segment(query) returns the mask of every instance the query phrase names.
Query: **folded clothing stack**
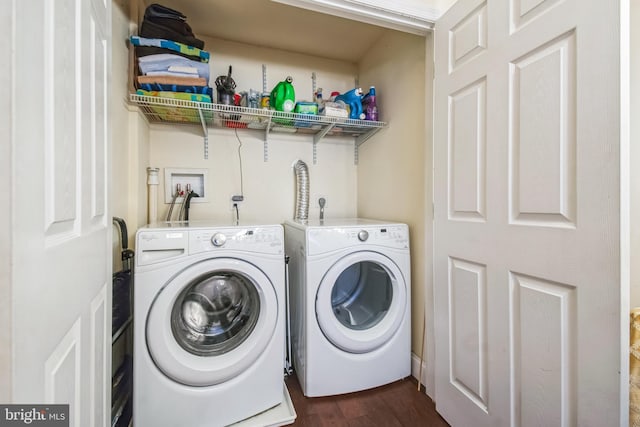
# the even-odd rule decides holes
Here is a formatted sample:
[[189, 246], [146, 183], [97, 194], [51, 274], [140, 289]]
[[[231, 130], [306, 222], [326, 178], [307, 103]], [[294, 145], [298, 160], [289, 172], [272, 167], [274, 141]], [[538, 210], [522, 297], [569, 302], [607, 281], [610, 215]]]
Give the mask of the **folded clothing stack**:
[[209, 86], [209, 52], [203, 50], [204, 42], [196, 38], [186, 20], [186, 16], [180, 12], [158, 4], [152, 4], [146, 8], [144, 18], [140, 28], [140, 36], [130, 36], [130, 42], [134, 47], [141, 75], [137, 76], [136, 81], [137, 94], [142, 95], [164, 97], [202, 102], [212, 102], [212, 90]]

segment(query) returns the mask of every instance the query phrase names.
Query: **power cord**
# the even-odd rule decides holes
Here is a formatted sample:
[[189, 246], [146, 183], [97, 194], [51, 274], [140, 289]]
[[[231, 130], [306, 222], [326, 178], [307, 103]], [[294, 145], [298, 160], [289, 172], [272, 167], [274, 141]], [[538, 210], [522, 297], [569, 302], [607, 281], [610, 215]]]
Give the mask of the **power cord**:
[[233, 206], [236, 212], [236, 225], [239, 225], [239, 212], [238, 203], [234, 203]]
[[240, 224], [239, 223], [239, 207], [238, 203], [244, 200], [243, 174], [242, 154], [241, 151], [243, 144], [239, 136], [236, 128], [234, 128], [235, 135], [238, 142], [238, 150], [237, 148], [238, 154], [239, 165], [240, 179], [240, 194], [232, 196], [233, 206], [235, 210], [236, 216], [236, 225]]
[[[243, 182], [243, 169], [242, 160], [241, 149], [243, 144], [238, 134], [237, 129], [236, 127], [234, 130], [235, 131], [235, 135], [239, 143], [238, 148], [239, 169], [240, 173], [240, 196], [244, 197]], [[237, 205], [236, 208], [237, 210]]]

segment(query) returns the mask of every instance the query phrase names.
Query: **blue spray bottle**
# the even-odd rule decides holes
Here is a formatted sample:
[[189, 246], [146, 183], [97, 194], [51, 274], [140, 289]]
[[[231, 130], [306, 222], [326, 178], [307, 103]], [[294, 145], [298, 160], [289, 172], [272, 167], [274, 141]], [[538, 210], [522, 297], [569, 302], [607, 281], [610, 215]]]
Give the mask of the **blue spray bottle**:
[[336, 102], [344, 102], [349, 108], [350, 114], [349, 119], [359, 119], [361, 120], [365, 118], [365, 114], [363, 113], [362, 102], [362, 88], [355, 88], [351, 90], [337, 96], [335, 99]]

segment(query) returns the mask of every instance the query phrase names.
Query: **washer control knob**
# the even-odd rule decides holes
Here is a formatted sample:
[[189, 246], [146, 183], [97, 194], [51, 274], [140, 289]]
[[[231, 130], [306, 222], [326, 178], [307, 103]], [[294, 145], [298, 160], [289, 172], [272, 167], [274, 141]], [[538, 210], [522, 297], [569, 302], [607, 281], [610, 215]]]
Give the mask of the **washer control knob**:
[[358, 234], [358, 239], [363, 242], [367, 240], [369, 236], [369, 233], [365, 230], [361, 230]]
[[227, 239], [225, 235], [221, 233], [215, 233], [211, 239], [212, 244], [217, 247], [221, 247], [225, 244]]

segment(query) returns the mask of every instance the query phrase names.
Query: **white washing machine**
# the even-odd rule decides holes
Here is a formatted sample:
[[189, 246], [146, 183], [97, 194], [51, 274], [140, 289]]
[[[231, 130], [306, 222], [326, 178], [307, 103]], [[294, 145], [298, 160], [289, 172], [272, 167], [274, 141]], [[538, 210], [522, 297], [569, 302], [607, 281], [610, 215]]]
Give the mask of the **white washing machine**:
[[410, 300], [410, 259], [408, 227], [404, 224], [391, 223], [362, 219], [323, 220], [319, 221], [286, 221], [285, 226], [285, 248], [289, 257], [291, 338], [294, 367], [304, 394], [309, 397], [333, 395], [363, 390], [392, 382], [409, 376], [411, 371]]
[[282, 225], [252, 226], [227, 226], [190, 223], [167, 223], [147, 226], [137, 231], [134, 307], [134, 382], [133, 400], [134, 426], [139, 427], [207, 427], [224, 426], [252, 416], [281, 403], [283, 397], [285, 332], [284, 236]]

